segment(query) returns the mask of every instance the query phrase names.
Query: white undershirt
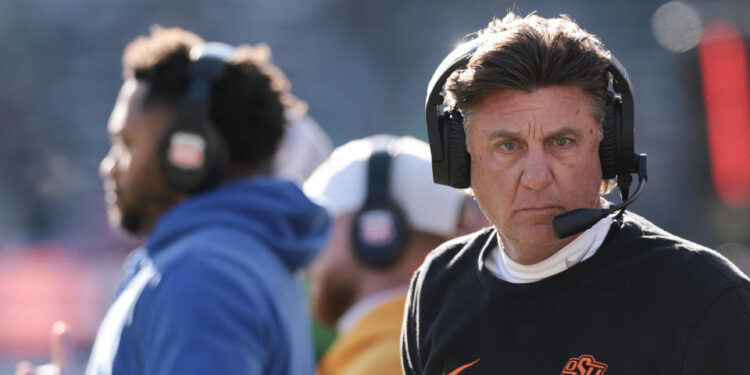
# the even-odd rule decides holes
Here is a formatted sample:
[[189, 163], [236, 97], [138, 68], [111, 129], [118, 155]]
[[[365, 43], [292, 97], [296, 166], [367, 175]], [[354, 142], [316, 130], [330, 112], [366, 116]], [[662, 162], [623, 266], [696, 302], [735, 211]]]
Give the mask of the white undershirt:
[[[486, 259], [485, 263], [489, 271], [498, 278], [511, 283], [529, 283], [541, 280], [562, 272], [594, 255], [603, 242], [613, 222], [611, 216], [606, 216], [589, 229], [581, 233], [577, 238], [548, 258], [538, 263], [530, 265], [519, 264], [511, 259], [503, 250], [503, 245], [498, 233], [498, 246], [491, 250]], [[609, 207], [611, 203], [603, 200], [603, 208]]]
[[400, 286], [398, 287], [390, 288], [370, 295], [357, 302], [348, 309], [341, 317], [336, 324], [336, 331], [339, 336], [350, 331], [359, 321], [376, 308], [384, 303], [404, 296], [408, 290], [408, 286]]

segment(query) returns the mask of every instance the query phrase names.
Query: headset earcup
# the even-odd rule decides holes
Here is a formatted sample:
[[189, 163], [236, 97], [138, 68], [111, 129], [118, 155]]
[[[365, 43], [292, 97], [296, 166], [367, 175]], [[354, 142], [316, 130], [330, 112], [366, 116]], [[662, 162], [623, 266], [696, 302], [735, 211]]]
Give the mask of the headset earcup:
[[158, 146], [161, 172], [167, 183], [173, 188], [190, 193], [194, 193], [214, 185], [225, 171], [229, 159], [226, 147], [223, 143], [223, 138], [208, 124], [202, 127], [192, 127], [187, 129], [177, 126], [171, 126], [165, 133]]
[[603, 125], [603, 137], [599, 147], [599, 153], [602, 171], [602, 179], [612, 179], [616, 177], [617, 146], [618, 120], [618, 103], [616, 98], [610, 93], [607, 97], [605, 109], [605, 117]]
[[351, 236], [355, 253], [358, 259], [367, 266], [378, 269], [386, 268], [394, 264], [398, 259], [408, 239], [409, 230], [408, 223], [404, 214], [396, 205], [389, 201], [382, 205], [366, 205], [357, 213], [353, 219]]
[[466, 139], [462, 116], [460, 112], [454, 109], [446, 119], [447, 123], [447, 144], [450, 172], [450, 186], [461, 189], [470, 187], [470, 166], [471, 162], [466, 145]]
[[229, 163], [230, 156], [225, 140], [212, 123], [211, 114], [213, 85], [226, 68], [228, 54], [232, 51], [232, 46], [222, 45], [218, 50], [216, 45], [209, 43], [195, 46], [198, 55], [194, 56], [191, 48], [188, 87], [178, 105], [176, 117], [162, 137], [158, 146], [160, 168], [167, 183], [174, 188], [190, 193], [195, 193], [208, 188], [218, 183], [224, 174]]
[[358, 259], [364, 264], [372, 268], [387, 268], [396, 262], [405, 247], [410, 230], [405, 214], [391, 196], [390, 189], [392, 155], [386, 150], [373, 152], [367, 163], [367, 191], [364, 203], [353, 219], [351, 236], [353, 249]]

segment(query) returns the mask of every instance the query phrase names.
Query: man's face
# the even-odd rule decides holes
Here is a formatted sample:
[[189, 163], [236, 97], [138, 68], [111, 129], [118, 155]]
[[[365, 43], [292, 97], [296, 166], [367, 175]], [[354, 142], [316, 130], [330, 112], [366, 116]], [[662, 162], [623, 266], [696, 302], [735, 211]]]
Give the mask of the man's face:
[[341, 316], [356, 300], [356, 292], [355, 288], [358, 275], [361, 268], [353, 252], [351, 236], [351, 228], [354, 214], [349, 213], [336, 217], [333, 222], [333, 229], [331, 238], [322, 252], [316, 259], [310, 268], [309, 276], [312, 295], [312, 310], [316, 317], [331, 327], [335, 327], [336, 323]]
[[574, 238], [559, 240], [553, 234], [552, 220], [555, 216], [577, 208], [600, 208], [599, 190], [602, 173], [598, 153], [600, 138], [599, 125], [592, 113], [592, 97], [577, 86], [551, 86], [528, 93], [515, 90], [504, 90], [488, 94], [472, 109], [468, 142], [471, 159], [471, 173], [472, 189], [482, 210], [500, 233], [505, 245], [505, 250], [512, 259], [523, 264], [533, 264], [545, 259]]
[[175, 202], [175, 192], [168, 188], [159, 170], [157, 151], [158, 142], [171, 118], [171, 114], [162, 107], [152, 107], [144, 111], [143, 102], [148, 89], [146, 83], [130, 79], [123, 84], [108, 123], [108, 129], [111, 139], [111, 148], [100, 164], [100, 174], [104, 182], [105, 198], [110, 225], [135, 235], [143, 235], [148, 234], [156, 220], [165, 210]]

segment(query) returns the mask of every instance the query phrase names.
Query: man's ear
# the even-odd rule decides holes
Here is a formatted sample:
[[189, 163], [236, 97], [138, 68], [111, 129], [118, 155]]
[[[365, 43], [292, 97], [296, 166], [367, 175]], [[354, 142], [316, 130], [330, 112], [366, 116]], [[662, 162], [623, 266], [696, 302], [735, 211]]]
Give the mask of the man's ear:
[[614, 179], [604, 179], [601, 181], [600, 190], [600, 195], [603, 196], [608, 194], [612, 192], [616, 186], [616, 180]]

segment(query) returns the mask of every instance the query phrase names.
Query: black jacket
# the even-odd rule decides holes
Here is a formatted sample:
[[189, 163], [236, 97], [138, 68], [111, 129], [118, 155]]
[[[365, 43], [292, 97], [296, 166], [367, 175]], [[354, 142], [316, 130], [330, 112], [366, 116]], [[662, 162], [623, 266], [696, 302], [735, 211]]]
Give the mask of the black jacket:
[[402, 357], [405, 373], [438, 375], [511, 374], [619, 375], [628, 374], [750, 374], [750, 282], [742, 272], [716, 252], [669, 234], [637, 215], [627, 212], [622, 219], [615, 221], [604, 243], [591, 258], [561, 273], [535, 283], [513, 284], [496, 278], [484, 265], [485, 256], [497, 245], [497, 232], [491, 228], [448, 242], [431, 253], [412, 279], [402, 334]]

